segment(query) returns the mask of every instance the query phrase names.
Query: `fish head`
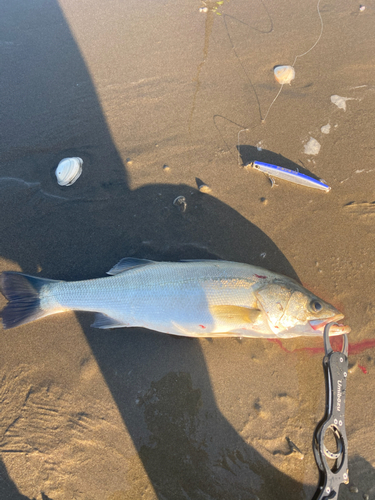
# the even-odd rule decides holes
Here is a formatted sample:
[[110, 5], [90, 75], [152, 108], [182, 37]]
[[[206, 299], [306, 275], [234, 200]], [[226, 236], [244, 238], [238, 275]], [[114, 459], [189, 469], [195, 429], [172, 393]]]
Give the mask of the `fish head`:
[[[329, 322], [336, 322], [342, 319], [344, 315], [338, 311], [335, 307], [324, 301], [291, 279], [287, 278], [275, 280], [260, 287], [255, 293], [259, 308], [263, 311], [266, 317], [270, 328], [276, 336], [285, 338], [305, 335], [308, 336], [316, 336], [323, 335], [324, 327]], [[339, 335], [350, 332], [350, 327], [342, 325], [333, 325], [330, 330], [330, 335]]]

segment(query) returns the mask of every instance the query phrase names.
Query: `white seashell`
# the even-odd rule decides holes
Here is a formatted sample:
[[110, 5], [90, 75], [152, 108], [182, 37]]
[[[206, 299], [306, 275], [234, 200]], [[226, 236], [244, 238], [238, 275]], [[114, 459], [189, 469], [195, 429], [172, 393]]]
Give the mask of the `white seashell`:
[[316, 138], [310, 137], [309, 141], [305, 144], [304, 149], [304, 153], [308, 155], [317, 155], [319, 152], [321, 147], [320, 143], [315, 139]]
[[73, 184], [80, 176], [82, 172], [82, 168], [83, 160], [78, 157], [73, 157], [71, 158], [66, 158], [60, 161], [56, 169], [55, 173], [57, 180], [58, 184], [62, 186], [69, 186]]
[[336, 105], [339, 109], [344, 109], [342, 110], [346, 111], [346, 101], [351, 100], [356, 100], [353, 98], [349, 98], [336, 95], [332, 95], [330, 99], [331, 99], [331, 102]]
[[187, 207], [186, 198], [183, 196], [179, 196], [173, 201], [173, 205], [178, 207], [181, 212], [185, 212]]
[[276, 66], [274, 69], [274, 74], [276, 81], [282, 85], [286, 84], [290, 84], [291, 82], [295, 77], [295, 71], [293, 67], [291, 66], [285, 65], [283, 66]]
[[329, 123], [321, 127], [321, 132], [325, 134], [329, 134], [331, 127], [331, 126]]

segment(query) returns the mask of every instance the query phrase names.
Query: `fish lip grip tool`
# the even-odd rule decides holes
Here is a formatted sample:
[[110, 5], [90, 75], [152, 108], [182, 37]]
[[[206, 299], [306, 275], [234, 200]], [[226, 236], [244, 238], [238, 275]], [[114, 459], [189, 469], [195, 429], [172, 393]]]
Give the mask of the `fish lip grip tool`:
[[[348, 337], [344, 334], [343, 346], [341, 351], [334, 351], [330, 343], [329, 330], [336, 322], [331, 322], [324, 327], [324, 341], [325, 353], [323, 364], [326, 386], [326, 402], [325, 415], [314, 431], [313, 448], [316, 462], [319, 468], [320, 476], [318, 489], [312, 500], [338, 499], [339, 488], [341, 484], [348, 484], [349, 480], [348, 471], [348, 445], [345, 427], [345, 407], [346, 385], [348, 370]], [[324, 443], [327, 431], [332, 432], [336, 440], [337, 451], [333, 452], [329, 451]], [[328, 459], [334, 464], [329, 466]]]

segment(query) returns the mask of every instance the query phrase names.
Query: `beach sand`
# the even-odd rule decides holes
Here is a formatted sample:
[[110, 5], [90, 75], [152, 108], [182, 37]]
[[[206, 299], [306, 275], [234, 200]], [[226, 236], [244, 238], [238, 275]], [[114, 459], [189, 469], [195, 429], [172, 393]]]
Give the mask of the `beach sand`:
[[[375, 498], [375, 433], [373, 428], [375, 376], [375, 300], [373, 282], [375, 199], [375, 71], [373, 61], [375, 34], [375, 2], [371, 0], [361, 12], [359, 2], [260, 1], [188, 2], [180, 0], [77, 2], [73, 0], [3, 1], [1, 23], [0, 270], [17, 270], [54, 279], [76, 280], [100, 277], [126, 255], [159, 260], [190, 258], [218, 258], [255, 264], [298, 279], [308, 288], [340, 309], [351, 326], [346, 421], [349, 444], [349, 486], [341, 486], [340, 499]], [[323, 339], [289, 339], [279, 343], [258, 339], [188, 339], [133, 328], [103, 331], [90, 328], [94, 315], [66, 313], [0, 333], [1, 412], [0, 417], [0, 499], [73, 500], [235, 500], [311, 499], [317, 487], [318, 473], [311, 446], [314, 429], [324, 413]], [[242, 167], [254, 159], [293, 168], [325, 180], [332, 188], [329, 194], [280, 181], [273, 188], [263, 174]], [[53, 173], [60, 159], [74, 155], [83, 158], [83, 173], [74, 185], [60, 188]], [[294, 64], [296, 78], [280, 90], [272, 69], [279, 64]], [[304, 153], [311, 136], [322, 146], [316, 156]], [[179, 196], [186, 197], [185, 212], [172, 203]], [[331, 101], [331, 96], [345, 97], [346, 110]], [[201, 181], [211, 187], [209, 194], [198, 190]], [[287, 440], [292, 441], [302, 453], [292, 452]]]

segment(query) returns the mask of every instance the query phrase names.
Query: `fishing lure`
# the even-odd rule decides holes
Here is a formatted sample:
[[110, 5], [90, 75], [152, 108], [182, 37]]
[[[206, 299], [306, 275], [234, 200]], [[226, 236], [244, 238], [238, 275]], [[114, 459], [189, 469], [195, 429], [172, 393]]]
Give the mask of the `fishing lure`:
[[329, 192], [331, 188], [324, 182], [313, 178], [299, 172], [271, 164], [256, 161], [253, 162], [248, 165], [264, 173], [269, 176], [279, 178], [285, 180], [308, 187], [322, 190], [326, 192]]

